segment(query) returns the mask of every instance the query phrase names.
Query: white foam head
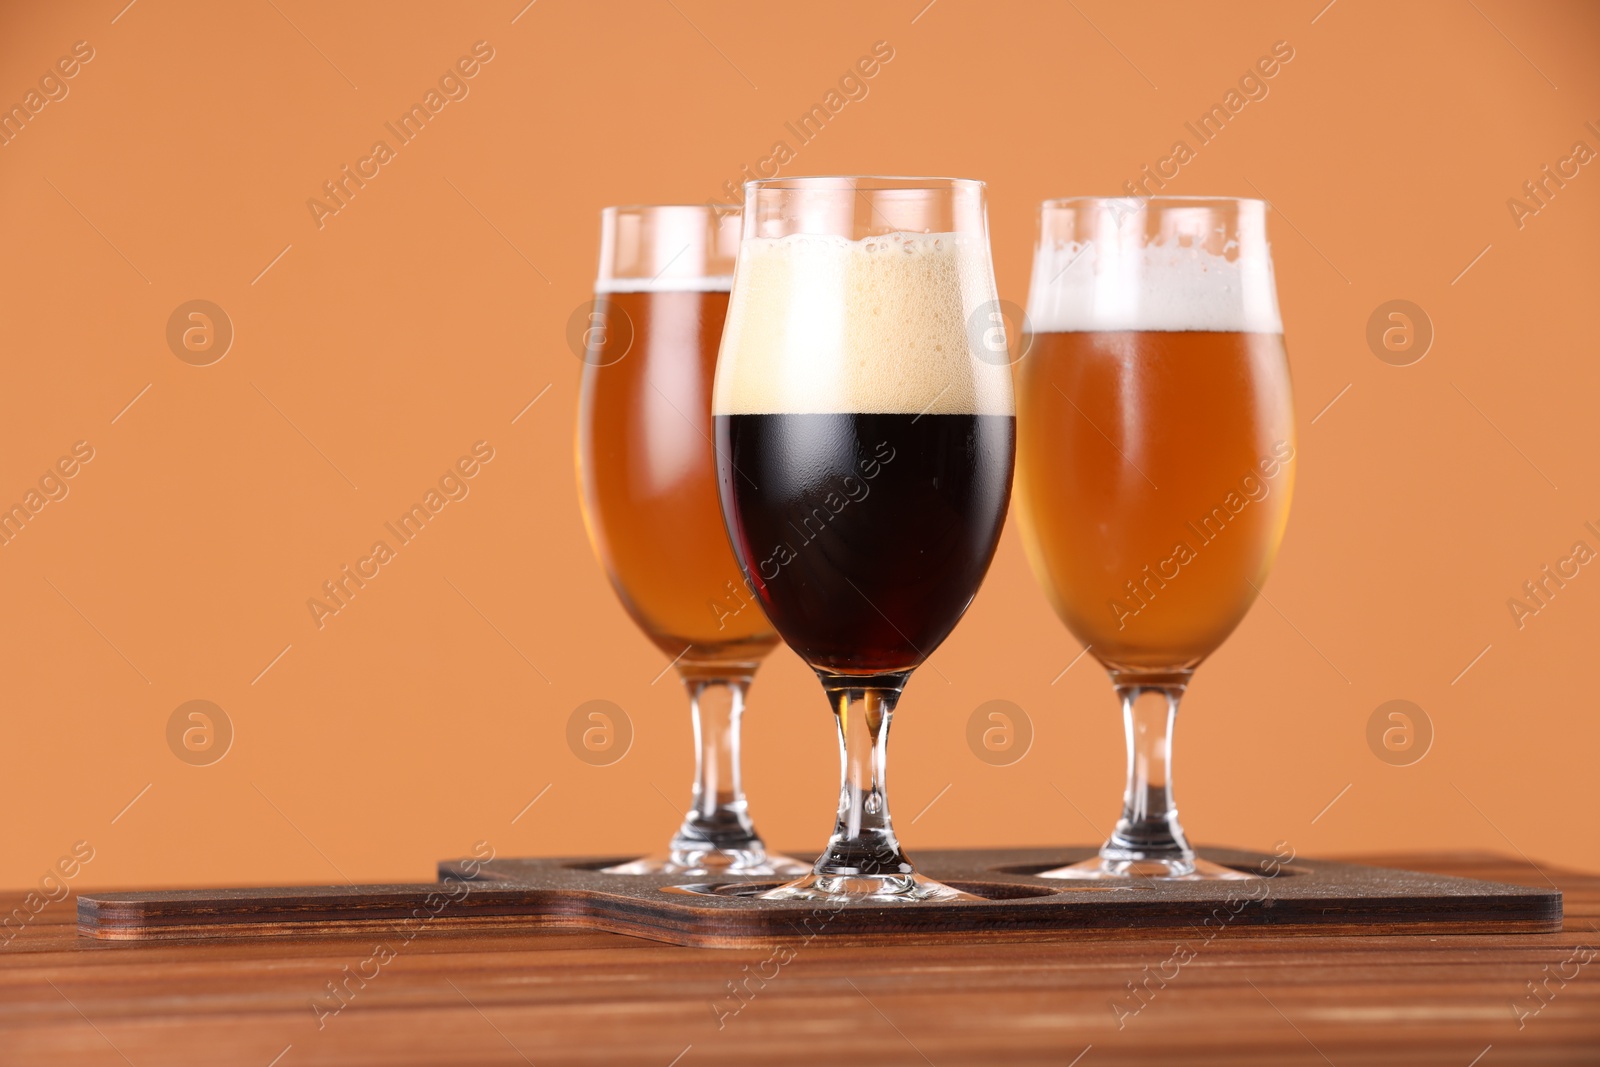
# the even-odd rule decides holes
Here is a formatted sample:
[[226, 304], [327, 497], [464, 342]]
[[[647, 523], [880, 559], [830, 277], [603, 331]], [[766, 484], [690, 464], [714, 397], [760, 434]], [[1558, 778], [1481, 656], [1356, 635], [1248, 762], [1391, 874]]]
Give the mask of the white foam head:
[[643, 292], [727, 292], [732, 289], [733, 275], [701, 276], [677, 276], [665, 275], [658, 278], [620, 278], [598, 279], [595, 284], [595, 293], [600, 294]]
[[982, 238], [952, 233], [895, 233], [853, 241], [841, 236], [798, 234], [777, 238], [747, 238], [741, 244], [732, 299], [724, 328], [713, 397], [715, 414], [877, 413], [882, 414], [1013, 414], [1011, 375], [1004, 361], [975, 349], [969, 326], [974, 314], [997, 299], [987, 245]]
[[1167, 232], [1152, 238], [1145, 232], [1143, 215], [1118, 216], [1109, 206], [1082, 239], [1042, 239], [1035, 255], [1027, 314], [1034, 332], [1101, 331], [1212, 331], [1282, 333], [1271, 258], [1262, 223], [1247, 215], [1236, 238], [1221, 242], [1214, 233]]

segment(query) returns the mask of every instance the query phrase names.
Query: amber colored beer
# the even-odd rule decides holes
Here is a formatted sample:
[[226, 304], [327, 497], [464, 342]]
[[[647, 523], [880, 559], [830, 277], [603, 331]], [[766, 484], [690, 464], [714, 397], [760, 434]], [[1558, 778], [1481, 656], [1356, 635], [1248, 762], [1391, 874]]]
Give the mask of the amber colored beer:
[[[634, 620], [663, 652], [687, 666], [759, 661], [778, 639], [745, 583], [728, 541], [718, 494], [710, 395], [729, 295], [726, 291], [613, 292], [599, 297], [597, 309], [613, 323], [587, 356], [580, 405], [577, 451], [585, 519], [591, 541], [617, 593]], [[620, 359], [605, 346], [629, 343]], [[616, 323], [624, 315], [631, 330]]]
[[1192, 668], [1213, 652], [1242, 620], [1271, 566], [1285, 528], [1294, 479], [1295, 455], [1290, 383], [1281, 334], [1207, 331], [1037, 332], [1019, 365], [1017, 490], [1024, 540], [1036, 574], [1062, 620], [1113, 671], [1154, 672]]

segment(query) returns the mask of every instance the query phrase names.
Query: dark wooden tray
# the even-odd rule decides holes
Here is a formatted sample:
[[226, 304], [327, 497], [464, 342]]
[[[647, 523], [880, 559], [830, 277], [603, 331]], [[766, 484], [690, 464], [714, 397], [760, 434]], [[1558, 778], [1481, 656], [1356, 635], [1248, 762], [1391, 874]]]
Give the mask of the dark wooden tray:
[[427, 930], [556, 928], [602, 930], [686, 946], [719, 947], [777, 946], [820, 939], [833, 943], [1041, 940], [1176, 933], [1208, 940], [1220, 934], [1298, 929], [1324, 934], [1550, 933], [1562, 928], [1562, 896], [1554, 890], [1302, 858], [1279, 868], [1265, 854], [1227, 849], [1201, 850], [1211, 861], [1252, 873], [1275, 869], [1275, 876], [1241, 881], [1180, 881], [1080, 882], [1037, 878], [1035, 873], [1090, 857], [1091, 848], [920, 851], [915, 857], [922, 873], [985, 899], [946, 903], [838, 906], [761, 900], [749, 895], [779, 882], [773, 879], [692, 880], [677, 876], [613, 875], [599, 869], [628, 859], [562, 858], [494, 859], [481, 864], [450, 860], [439, 865], [440, 882], [431, 884], [103, 893], [79, 896], [79, 932], [108, 940], [396, 932], [407, 939]]

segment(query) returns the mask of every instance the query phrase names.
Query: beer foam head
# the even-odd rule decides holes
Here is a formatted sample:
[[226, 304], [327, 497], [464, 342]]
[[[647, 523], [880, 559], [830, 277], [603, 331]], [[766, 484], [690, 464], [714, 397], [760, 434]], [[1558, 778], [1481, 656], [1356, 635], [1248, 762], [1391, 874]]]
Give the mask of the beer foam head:
[[1010, 372], [1004, 361], [976, 349], [971, 323], [997, 300], [985, 240], [960, 233], [895, 233], [852, 241], [841, 236], [798, 234], [777, 238], [745, 238], [740, 247], [735, 286], [723, 334], [713, 398], [715, 414], [1013, 414]]
[[600, 278], [595, 283], [594, 290], [597, 294], [645, 292], [727, 292], [732, 289], [733, 275], [699, 276], [664, 276], [656, 278]]
[[1065, 241], [1037, 249], [1029, 297], [1028, 316], [1033, 332], [1112, 331], [1208, 331], [1282, 333], [1271, 260], [1264, 244], [1252, 251], [1235, 244], [1220, 251], [1176, 239], [1148, 244], [1113, 240]]

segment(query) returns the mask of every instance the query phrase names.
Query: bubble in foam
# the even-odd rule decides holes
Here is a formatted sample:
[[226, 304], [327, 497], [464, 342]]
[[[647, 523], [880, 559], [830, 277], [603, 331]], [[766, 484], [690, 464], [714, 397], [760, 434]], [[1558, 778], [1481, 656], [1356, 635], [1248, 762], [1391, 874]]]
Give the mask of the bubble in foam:
[[838, 236], [797, 234], [779, 238], [748, 238], [741, 244], [734, 292], [724, 330], [713, 399], [716, 414], [846, 413], [1012, 414], [1013, 404], [1009, 371], [970, 348], [968, 321], [974, 310], [996, 298], [986, 242], [957, 233], [924, 234], [895, 232], [854, 241]]
[[1139, 244], [1106, 240], [1060, 243], [1037, 251], [1027, 310], [1033, 331], [1223, 331], [1282, 333], [1271, 258], [1265, 247], [1246, 248], [1233, 241], [1219, 253], [1203, 245], [1177, 240]]

